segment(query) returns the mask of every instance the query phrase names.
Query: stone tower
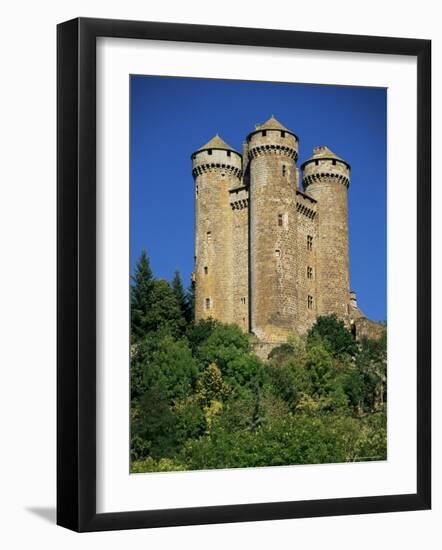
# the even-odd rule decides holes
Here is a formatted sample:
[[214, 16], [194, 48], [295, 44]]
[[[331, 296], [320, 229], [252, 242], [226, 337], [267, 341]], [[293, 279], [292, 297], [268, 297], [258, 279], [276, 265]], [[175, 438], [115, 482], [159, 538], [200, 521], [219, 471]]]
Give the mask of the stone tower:
[[195, 287], [195, 315], [197, 319], [214, 318], [226, 323], [234, 322], [233, 305], [233, 258], [234, 254], [232, 238], [233, 231], [232, 222], [232, 209], [230, 205], [230, 189], [238, 187], [241, 183], [242, 169], [242, 156], [216, 135], [206, 144], [192, 154], [192, 165], [195, 184], [195, 269], [194, 273]]
[[249, 165], [250, 225], [250, 268], [251, 330], [259, 339], [268, 341], [281, 340], [296, 326], [297, 311], [296, 258], [296, 237], [297, 231], [296, 202], [298, 142], [297, 136], [272, 117], [266, 123], [257, 126], [247, 137], [247, 145]]
[[267, 352], [277, 344], [285, 341], [290, 333], [305, 334], [319, 316], [333, 314], [350, 326], [357, 338], [369, 335], [376, 337], [383, 333], [385, 327], [369, 320], [357, 306], [355, 294], [350, 294], [348, 234], [348, 190], [350, 179], [350, 165], [325, 146], [315, 148], [312, 157], [302, 164], [303, 184], [302, 190], [297, 165], [299, 140], [296, 135], [272, 116], [267, 122], [256, 126], [244, 142], [242, 156], [223, 141], [218, 135], [192, 154], [193, 175], [195, 180], [195, 319], [213, 318], [226, 323], [235, 323], [247, 332], [252, 332], [257, 338], [256, 346]]
[[324, 146], [314, 148], [312, 157], [302, 164], [304, 190], [317, 201], [316, 277], [317, 291], [317, 315], [336, 314], [338, 318], [348, 321], [350, 297], [348, 234], [348, 190], [350, 179], [350, 165]]

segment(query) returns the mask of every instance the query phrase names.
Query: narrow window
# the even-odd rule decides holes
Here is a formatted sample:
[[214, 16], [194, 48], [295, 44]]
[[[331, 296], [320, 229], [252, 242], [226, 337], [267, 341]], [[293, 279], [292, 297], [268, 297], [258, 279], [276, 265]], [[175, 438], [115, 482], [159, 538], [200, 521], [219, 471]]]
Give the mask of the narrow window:
[[285, 176], [286, 174], [286, 165], [282, 165], [282, 175]]
[[210, 309], [211, 307], [211, 298], [206, 298], [205, 301], [205, 305], [206, 309]]
[[313, 307], [313, 297], [310, 295], [308, 295], [308, 309], [312, 309]]
[[262, 136], [265, 137], [266, 135], [266, 131], [264, 131], [266, 130], [262, 131]]
[[208, 151], [208, 155], [212, 155], [212, 151], [210, 148]]
[[206, 233], [206, 237], [207, 243], [211, 243], [212, 236], [210, 231]]
[[309, 235], [307, 237], [307, 250], [312, 250], [313, 246], [313, 237]]
[[307, 277], [308, 279], [312, 279], [313, 277], [313, 268], [309, 266], [307, 268]]
[[283, 216], [282, 214], [278, 214], [278, 226], [281, 227], [283, 226]]
[[336, 160], [332, 160], [332, 165], [336, 165]]
[[231, 155], [231, 151], [227, 151], [227, 156], [230, 157]]
[[284, 138], [285, 138], [285, 131], [281, 131], [281, 137]]
[[280, 256], [280, 251], [281, 250], [277, 249], [275, 251], [275, 255], [278, 259]]
[[206, 274], [207, 276], [208, 272], [208, 266], [205, 266], [204, 269], [204, 274]]
[[246, 303], [246, 299], [245, 297], [241, 297], [241, 304], [245, 305]]
[[317, 160], [315, 160], [315, 164], [316, 166], [319, 165], [319, 161]]

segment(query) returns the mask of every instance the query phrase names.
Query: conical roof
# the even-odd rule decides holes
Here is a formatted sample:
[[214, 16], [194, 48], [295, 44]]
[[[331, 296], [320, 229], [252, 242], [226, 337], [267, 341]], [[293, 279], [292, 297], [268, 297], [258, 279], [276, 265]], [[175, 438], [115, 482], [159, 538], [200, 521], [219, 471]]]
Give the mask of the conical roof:
[[311, 159], [330, 158], [340, 160], [342, 161], [343, 159], [337, 155], [330, 149], [327, 146], [323, 145], [324, 146], [320, 146], [314, 147], [313, 152]]
[[210, 149], [217, 149], [228, 150], [236, 152], [233, 148], [229, 145], [217, 134], [212, 138], [204, 145], [198, 149], [198, 151]]
[[313, 148], [313, 155], [305, 161], [302, 165], [302, 167], [311, 161], [315, 160], [326, 159], [335, 159], [342, 162], [350, 169], [349, 163], [334, 153], [331, 149], [324, 145]]
[[284, 131], [291, 132], [290, 130], [283, 125], [272, 115], [267, 121], [262, 124], [256, 124], [255, 127], [256, 130], [280, 130]]

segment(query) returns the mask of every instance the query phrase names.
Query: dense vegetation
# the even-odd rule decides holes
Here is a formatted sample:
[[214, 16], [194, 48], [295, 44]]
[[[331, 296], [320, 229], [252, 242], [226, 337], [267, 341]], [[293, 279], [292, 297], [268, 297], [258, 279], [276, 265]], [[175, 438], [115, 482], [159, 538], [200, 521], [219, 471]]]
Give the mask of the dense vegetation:
[[386, 458], [386, 339], [355, 342], [350, 331], [333, 316], [320, 317], [304, 339], [294, 336], [286, 343], [273, 350], [265, 363], [252, 353], [253, 338], [234, 325], [225, 325], [212, 320], [193, 322], [193, 292], [185, 290], [178, 271], [171, 284], [153, 276], [147, 255], [144, 251], [138, 261], [131, 288], [131, 472], [161, 471], [342, 462], [364, 460], [381, 460]]

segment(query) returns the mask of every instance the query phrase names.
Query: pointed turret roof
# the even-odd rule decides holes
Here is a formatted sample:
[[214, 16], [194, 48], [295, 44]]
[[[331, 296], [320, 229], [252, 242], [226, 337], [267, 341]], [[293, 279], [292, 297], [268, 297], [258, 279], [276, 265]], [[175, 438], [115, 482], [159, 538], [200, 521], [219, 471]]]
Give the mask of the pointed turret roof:
[[280, 130], [290, 132], [290, 130], [283, 125], [272, 115], [267, 121], [262, 124], [256, 124], [255, 127], [256, 130], [272, 130], [272, 129], [276, 130]]
[[217, 134], [214, 137], [209, 140], [206, 144], [199, 148], [198, 147], [198, 151], [200, 151], [210, 149], [216, 149], [229, 150], [234, 152], [238, 152], [229, 145]]
[[320, 146], [314, 147], [313, 152], [312, 159], [329, 158], [333, 158], [339, 160], [343, 160], [342, 158], [337, 155], [330, 149], [327, 146], [323, 145], [324, 146]]
[[282, 132], [286, 132], [295, 138], [295, 140], [299, 142], [299, 138], [296, 134], [286, 127], [280, 122], [272, 115], [267, 121], [261, 124], [255, 124], [255, 130], [248, 134], [247, 139], [249, 139], [253, 135], [266, 130], [276, 130]]
[[311, 161], [315, 160], [326, 159], [331, 160], [335, 159], [345, 164], [349, 169], [350, 167], [349, 163], [334, 153], [331, 149], [324, 145], [313, 148], [313, 155], [302, 164], [302, 167]]

